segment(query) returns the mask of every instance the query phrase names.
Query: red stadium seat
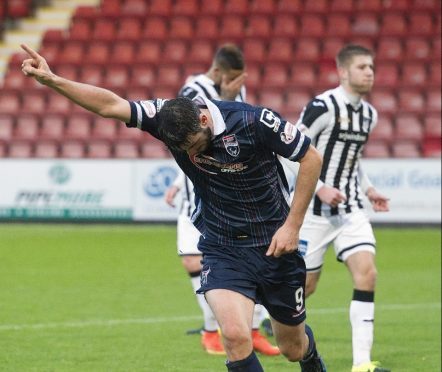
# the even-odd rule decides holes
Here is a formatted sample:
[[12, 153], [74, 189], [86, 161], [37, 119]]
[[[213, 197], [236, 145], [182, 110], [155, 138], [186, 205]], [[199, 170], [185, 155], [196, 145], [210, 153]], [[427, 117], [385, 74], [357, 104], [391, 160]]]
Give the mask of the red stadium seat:
[[110, 48], [107, 43], [99, 42], [94, 42], [89, 45], [87, 53], [85, 55], [84, 62], [93, 64], [104, 65], [108, 63], [110, 59]]
[[134, 43], [127, 41], [117, 41], [112, 48], [110, 57], [113, 64], [131, 65], [137, 60], [135, 51], [135, 47]]
[[263, 63], [265, 59], [268, 54], [266, 48], [266, 43], [262, 39], [257, 38], [253, 39], [246, 39], [243, 44], [242, 48], [245, 60], [248, 63]]
[[388, 144], [387, 144], [383, 141], [374, 141], [370, 138], [369, 142], [364, 146], [364, 150], [363, 151], [364, 157], [371, 158], [389, 158], [390, 156], [390, 150]]
[[116, 40], [133, 41], [138, 41], [142, 34], [142, 26], [140, 20], [134, 18], [133, 16], [129, 18], [122, 18], [119, 23], [116, 35]]
[[111, 90], [115, 88], [124, 87], [128, 85], [129, 79], [129, 72], [127, 66], [122, 66], [114, 65], [116, 66], [109, 65], [105, 72], [104, 79], [104, 86], [110, 88]]
[[435, 61], [439, 61], [441, 57], [442, 52], [441, 47], [441, 38], [440, 36], [438, 37], [434, 37], [431, 42], [432, 56], [432, 57]]
[[303, 16], [300, 20], [300, 35], [307, 37], [317, 37], [319, 38], [325, 36], [325, 23], [323, 17], [320, 15], [308, 15]]
[[280, 14], [296, 13], [300, 13], [302, 9], [302, 3], [304, 3], [300, 0], [280, 0], [278, 4], [278, 8], [277, 9]]
[[173, 14], [183, 16], [194, 16], [194, 15], [199, 13], [199, 7], [198, 0], [179, 0], [181, 1], [177, 1], [173, 7]]
[[395, 113], [398, 107], [396, 98], [394, 94], [387, 90], [375, 90], [370, 96], [369, 100], [377, 109], [381, 114], [391, 114]]
[[152, 141], [147, 142], [140, 145], [141, 149], [141, 157], [144, 158], [166, 158], [170, 157], [170, 154], [164, 144], [160, 143], [162, 142], [152, 140]]
[[[214, 53], [214, 49], [212, 43], [207, 40], [196, 40], [190, 43], [190, 50], [186, 61], [192, 63], [198, 63], [210, 65], [212, 61]], [[250, 61], [247, 59], [246, 57], [246, 61]]]
[[270, 16], [274, 14], [276, 10], [276, 2], [272, 0], [253, 0], [251, 5], [251, 9], [250, 9], [252, 14], [264, 14], [268, 16]]
[[[442, 132], [441, 118], [440, 115], [432, 113], [425, 115], [424, 122], [424, 134], [426, 138], [432, 139], [436, 139], [441, 140]], [[0, 120], [0, 128], [1, 126], [1, 118]]]
[[114, 20], [105, 18], [101, 19], [97, 19], [93, 28], [92, 39], [102, 41], [102, 40], [106, 41], [110, 41], [115, 40], [117, 32], [117, 28]]
[[161, 43], [158, 41], [151, 41], [146, 40], [138, 43], [138, 49], [136, 55], [136, 62], [143, 65], [154, 65], [158, 64], [161, 60], [162, 56], [161, 47]]
[[[357, 35], [374, 36], [378, 34], [379, 30], [379, 25], [378, 20], [376, 15], [372, 14], [366, 14], [357, 14], [353, 22], [352, 27], [352, 32]], [[364, 3], [372, 3], [371, 2], [364, 1]]]
[[405, 40], [405, 56], [407, 59], [426, 60], [430, 58], [431, 56], [430, 46], [428, 41], [426, 38], [414, 37], [410, 37]]
[[435, 34], [435, 30], [432, 13], [428, 12], [421, 12], [419, 13], [411, 13], [409, 16], [409, 34], [415, 36], [431, 36]]
[[183, 39], [188, 40], [192, 39], [194, 34], [192, 18], [188, 17], [177, 16], [177, 17], [171, 19], [170, 23], [169, 32], [169, 38], [178, 39]]
[[139, 150], [137, 144], [127, 141], [119, 141], [114, 144], [114, 154], [116, 158], [136, 159], [139, 158]]
[[125, 1], [121, 3], [121, 14], [124, 16], [140, 16], [147, 15], [149, 11], [147, 2], [143, 0], [125, 0]]
[[132, 87], [143, 87], [146, 93], [148, 89], [154, 86], [156, 77], [154, 67], [147, 65], [137, 65], [131, 68], [132, 71], [129, 85]]
[[80, 74], [79, 81], [89, 84], [97, 86], [102, 86], [103, 84], [103, 68], [99, 66], [95, 65], [86, 65], [80, 70]]
[[12, 141], [9, 143], [8, 156], [8, 157], [15, 158], [28, 158], [32, 157], [33, 153], [33, 146], [31, 142], [27, 141], [20, 140], [18, 141]]
[[284, 107], [284, 98], [280, 91], [281, 90], [264, 90], [266, 91], [262, 91], [259, 95], [259, 105], [265, 107], [269, 108], [277, 112], [280, 112]]
[[[94, 20], [98, 15], [100, 10], [102, 12], [105, 5], [112, 3], [111, 0], [107, 0], [103, 2], [101, 9], [98, 8], [94, 6], [78, 6], [76, 7], [72, 18], [75, 20], [79, 19], [80, 20]], [[115, 0], [112, 2], [119, 2], [119, 0]]]
[[48, 96], [47, 108], [47, 112], [49, 113], [53, 113], [66, 114], [70, 113], [72, 108], [72, 103], [68, 99], [63, 96], [62, 96], [57, 93], [50, 93]]
[[65, 117], [59, 114], [54, 114], [48, 113], [50, 114], [43, 115], [41, 121], [41, 126], [38, 138], [49, 140], [62, 140], [64, 133]]
[[320, 49], [318, 40], [313, 38], [309, 38], [305, 37], [298, 40], [295, 44], [295, 60], [299, 62], [300, 61], [316, 62], [320, 56]]
[[151, 3], [149, 11], [149, 16], [152, 15], [157, 15], [165, 17], [169, 17], [171, 15], [172, 11], [172, 1], [170, 0], [151, 0], [150, 3]]
[[376, 56], [377, 61], [381, 60], [383, 61], [385, 60], [397, 62], [401, 61], [404, 57], [404, 54], [402, 44], [400, 38], [385, 37], [387, 38], [379, 38]]
[[408, 0], [389, 0], [383, 2], [383, 7], [384, 11], [394, 11], [406, 11], [410, 10], [410, 1]]
[[375, 77], [376, 79], [376, 86], [381, 87], [393, 87], [397, 85], [399, 81], [399, 75], [398, 68], [396, 63], [390, 63], [379, 63], [376, 67]]
[[[326, 17], [326, 29], [325, 34], [330, 37], [347, 37], [351, 35], [351, 29], [350, 16], [343, 14], [334, 14], [332, 13]], [[324, 41], [328, 41], [326, 37]]]
[[91, 133], [91, 129], [90, 116], [83, 114], [71, 114], [67, 119], [65, 134], [65, 139], [76, 140], [89, 140]]
[[72, 64], [81, 65], [84, 61], [84, 44], [81, 42], [77, 42], [73, 41], [66, 44], [65, 45], [61, 52], [58, 56], [58, 63], [65, 64]]
[[246, 69], [247, 74], [246, 85], [247, 89], [248, 89], [247, 94], [248, 96], [249, 91], [255, 89], [260, 86], [261, 86], [262, 82], [261, 73], [261, 64], [247, 64]]
[[328, 12], [329, 8], [327, 0], [316, 0], [314, 1], [309, 1], [305, 2], [304, 7], [304, 11], [306, 14], [313, 13], [324, 13]]
[[168, 31], [167, 24], [163, 18], [159, 17], [153, 17], [149, 16], [146, 21], [143, 30], [142, 38], [146, 40], [162, 40], [166, 39]]
[[81, 158], [85, 157], [86, 151], [85, 153], [85, 148], [84, 144], [80, 141], [74, 140], [66, 140], [60, 144], [60, 157], [65, 158]]
[[65, 65], [61, 64], [61, 65], [56, 66], [55, 71], [58, 75], [70, 80], [77, 81], [78, 79], [78, 69], [76, 66], [72, 65]]
[[121, 6], [122, 5], [120, 1], [121, 0], [106, 0], [101, 2], [101, 7], [99, 10], [99, 16], [103, 16], [107, 18], [112, 19], [110, 18], [116, 19], [121, 16], [122, 11]]
[[22, 114], [17, 116], [15, 128], [14, 133], [14, 138], [21, 140], [33, 140], [38, 137], [39, 127], [39, 122], [37, 117], [32, 115]]
[[419, 63], [411, 62], [413, 63], [404, 63], [402, 67], [402, 72], [401, 85], [407, 87], [407, 86], [416, 87], [422, 87], [427, 84], [427, 74], [425, 66]]
[[440, 87], [439, 85], [439, 89], [431, 90], [428, 91], [426, 95], [427, 95], [426, 100], [426, 107], [428, 112], [435, 112], [439, 113], [440, 116], [441, 112], [441, 100], [442, 100]]
[[245, 32], [244, 22], [242, 17], [235, 15], [230, 16], [224, 16], [221, 22], [220, 29], [220, 33], [224, 38], [243, 39]]
[[206, 16], [209, 15], [213, 15], [217, 16], [222, 14], [223, 13], [224, 5], [224, 0], [212, 0], [210, 1], [202, 1], [199, 7], [199, 11], [202, 15]]
[[63, 30], [55, 29], [49, 29], [44, 32], [43, 39], [43, 45], [53, 44], [57, 44], [59, 45], [63, 42], [65, 41], [66, 36], [64, 31]]
[[116, 121], [108, 118], [96, 117], [93, 122], [91, 134], [91, 138], [98, 140], [106, 140], [111, 141], [117, 139], [117, 131], [120, 124]]
[[385, 13], [382, 15], [381, 30], [381, 36], [402, 36], [407, 34], [408, 27], [406, 21], [405, 16], [400, 13]]
[[[294, 59], [293, 54], [293, 43], [292, 39], [286, 38], [275, 38], [270, 41], [267, 57], [268, 62], [280, 62], [288, 64], [292, 64]], [[247, 57], [245, 61], [248, 61]]]
[[177, 84], [179, 85], [171, 86], [162, 86], [154, 87], [152, 90], [152, 97], [158, 98], [162, 98], [167, 99], [176, 98], [179, 89], [181, 84]]
[[218, 18], [214, 16], [206, 16], [204, 17], [199, 17], [195, 20], [196, 22], [196, 29], [195, 33], [196, 39], [203, 39], [216, 40], [219, 36], [219, 31]]
[[22, 94], [22, 104], [20, 108], [20, 112], [24, 113], [35, 114], [43, 114], [46, 110], [46, 96], [36, 91], [30, 91]]
[[356, 0], [355, 3], [355, 11], [360, 13], [375, 12], [381, 12], [382, 10], [382, 0], [372, 0], [368, 1], [360, 0]]
[[334, 62], [336, 56], [339, 51], [345, 44], [344, 40], [340, 38], [327, 38], [322, 42], [321, 60], [327, 62]]
[[15, 114], [19, 112], [20, 110], [21, 105], [20, 103], [19, 94], [14, 91], [9, 91], [4, 89], [0, 91], [0, 113], [3, 114]]
[[136, 101], [148, 99], [152, 98], [151, 94], [150, 93], [150, 89], [143, 87], [134, 85], [130, 85], [127, 89], [124, 95], [124, 98], [128, 100], [132, 100]]
[[246, 29], [246, 36], [251, 37], [255, 37], [268, 38], [271, 33], [271, 25], [270, 20], [267, 16], [259, 15], [252, 15], [248, 21], [248, 25]]
[[288, 74], [287, 67], [283, 64], [271, 63], [267, 63], [264, 67], [263, 74], [263, 78], [262, 80], [263, 86], [271, 88], [282, 88], [286, 86], [288, 78]]
[[225, 0], [224, 10], [225, 14], [230, 14], [245, 15], [249, 14], [249, 9], [248, 0]]
[[[7, 148], [6, 144], [4, 144], [0, 142], [0, 158], [4, 158], [7, 157]], [[0, 12], [0, 18], [1, 16], [1, 10]]]
[[370, 141], [383, 141], [389, 144], [394, 138], [394, 127], [392, 121], [390, 117], [386, 115], [383, 115], [379, 117], [377, 125], [375, 126], [373, 130], [370, 134]]
[[210, 65], [211, 64], [188, 63], [187, 64], [183, 66], [183, 77], [188, 78], [188, 77], [204, 73], [208, 70], [208, 69]]
[[398, 141], [393, 143], [392, 144], [392, 153], [393, 157], [400, 158], [419, 158], [421, 155], [419, 145], [414, 141]]
[[439, 87], [441, 86], [441, 68], [440, 61], [437, 61], [432, 63], [429, 67], [429, 75], [427, 81], [430, 86]]
[[183, 63], [186, 59], [188, 50], [186, 42], [182, 40], [171, 40], [165, 44], [163, 53], [162, 62], [172, 64], [179, 64]]
[[411, 90], [406, 90], [404, 89], [398, 92], [399, 109], [404, 112], [417, 113], [422, 113], [425, 108], [425, 100], [422, 94], [413, 89]]
[[309, 102], [313, 98], [310, 92], [306, 90], [294, 90], [288, 92], [287, 95], [286, 106], [286, 110], [292, 112], [291, 116], [296, 119], [292, 120], [296, 122], [301, 113], [303, 109]]
[[315, 84], [317, 79], [316, 74], [315, 67], [311, 64], [307, 64], [301, 63], [299, 64], [294, 64], [292, 67], [290, 77], [289, 84], [295, 88], [311, 88]]
[[374, 50], [374, 40], [376, 39], [370, 36], [355, 36], [351, 38], [351, 43], [353, 44], [357, 44], [372, 50]]
[[16, 19], [18, 18], [22, 18], [27, 16], [30, 14], [31, 6], [31, 2], [28, 0], [9, 0], [7, 4], [8, 4], [8, 18]]
[[436, 0], [412, 0], [412, 8], [416, 10], [421, 10], [440, 11], [441, 6], [440, 1]]
[[339, 79], [338, 74], [336, 70], [336, 67], [332, 65], [325, 64], [320, 66], [319, 71], [317, 82], [319, 86], [323, 89], [330, 89], [335, 87], [340, 84], [339, 83]]
[[354, 9], [352, 1], [344, 0], [331, 0], [330, 7], [330, 14], [332, 15], [335, 13], [344, 13], [349, 14], [353, 13]]
[[90, 23], [89, 20], [85, 19], [75, 20], [71, 27], [69, 32], [69, 36], [70, 40], [79, 41], [85, 41], [90, 39], [92, 31], [92, 28]]
[[395, 139], [400, 140], [404, 140], [421, 141], [423, 137], [423, 128], [417, 116], [408, 114], [398, 114], [395, 121], [396, 121]]
[[107, 141], [103, 140], [92, 140], [87, 143], [86, 148], [87, 157], [90, 158], [104, 159], [113, 157], [112, 156], [112, 148], [111, 144]]
[[273, 37], [285, 37], [292, 38], [298, 35], [299, 32], [298, 25], [296, 18], [294, 14], [281, 14], [278, 19], [274, 24], [272, 29]]
[[3, 87], [6, 88], [17, 89], [21, 89], [25, 87], [29, 78], [25, 76], [21, 70], [17, 68], [13, 68], [15, 69], [9, 69], [4, 78], [4, 82]]
[[180, 69], [180, 66], [172, 64], [167, 65], [162, 65], [158, 67], [157, 84], [156, 82], [157, 87], [163, 87], [174, 88], [176, 91], [181, 86], [183, 81]]
[[59, 154], [59, 150], [58, 143], [54, 141], [39, 141], [35, 143], [34, 153], [34, 157], [39, 158], [57, 158]]
[[440, 160], [442, 153], [442, 149], [441, 142], [440, 138], [438, 139], [426, 139], [423, 144], [422, 148], [423, 156], [426, 157], [439, 158]]
[[8, 115], [0, 114], [0, 143], [5, 142], [7, 142], [13, 138], [14, 120], [12, 115]]

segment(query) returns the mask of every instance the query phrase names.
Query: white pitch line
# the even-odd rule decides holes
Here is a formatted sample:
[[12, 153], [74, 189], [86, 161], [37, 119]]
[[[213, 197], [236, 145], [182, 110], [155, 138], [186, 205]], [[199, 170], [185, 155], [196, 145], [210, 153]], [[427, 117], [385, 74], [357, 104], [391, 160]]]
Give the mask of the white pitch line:
[[[81, 328], [95, 326], [102, 327], [106, 327], [130, 324], [152, 324], [170, 322], [184, 322], [188, 321], [201, 320], [201, 316], [192, 315], [190, 316], [154, 317], [150, 318], [115, 319], [103, 320], [89, 320], [79, 321], [57, 322], [46, 323], [26, 324], [0, 324], [0, 331], [10, 331], [33, 330], [45, 329], [64, 328]], [[400, 304], [376, 305], [376, 311], [399, 311], [419, 309], [423, 308], [428, 310], [441, 308], [441, 303], [421, 303], [417, 304]], [[308, 314], [319, 314], [317, 315], [344, 313], [348, 312], [348, 308], [316, 308], [308, 310]]]

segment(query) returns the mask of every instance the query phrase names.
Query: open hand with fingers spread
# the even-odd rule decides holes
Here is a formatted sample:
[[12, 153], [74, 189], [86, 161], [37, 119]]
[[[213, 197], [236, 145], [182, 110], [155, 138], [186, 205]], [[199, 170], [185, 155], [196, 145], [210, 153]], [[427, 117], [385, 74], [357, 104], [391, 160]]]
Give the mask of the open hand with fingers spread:
[[25, 50], [31, 58], [25, 59], [21, 66], [23, 73], [28, 76], [34, 77], [40, 83], [45, 85], [49, 85], [55, 76], [50, 69], [45, 59], [35, 51], [23, 43], [21, 46], [23, 50]]

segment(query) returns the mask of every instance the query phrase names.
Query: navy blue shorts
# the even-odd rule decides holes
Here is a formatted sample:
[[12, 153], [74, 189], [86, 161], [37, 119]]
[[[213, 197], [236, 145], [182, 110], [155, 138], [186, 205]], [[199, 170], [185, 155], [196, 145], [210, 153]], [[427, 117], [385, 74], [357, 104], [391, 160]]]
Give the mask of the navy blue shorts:
[[265, 256], [268, 247], [255, 248], [209, 247], [205, 246], [203, 250], [203, 266], [201, 274], [201, 288], [196, 292], [203, 293], [213, 289], [228, 289], [242, 294], [263, 305], [274, 319], [286, 325], [298, 325], [306, 318], [304, 289], [305, 285], [306, 271], [304, 260], [298, 251], [284, 255], [278, 258]]

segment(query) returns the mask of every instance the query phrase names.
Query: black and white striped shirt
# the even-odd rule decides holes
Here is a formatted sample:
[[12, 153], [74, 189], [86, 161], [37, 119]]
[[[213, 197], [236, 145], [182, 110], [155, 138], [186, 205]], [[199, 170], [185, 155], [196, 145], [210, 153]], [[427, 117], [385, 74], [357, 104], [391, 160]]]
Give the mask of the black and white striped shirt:
[[367, 142], [369, 134], [377, 124], [377, 112], [374, 107], [365, 101], [350, 95], [341, 86], [316, 96], [304, 109], [297, 124], [301, 130], [311, 138], [313, 144], [323, 156], [323, 164], [319, 182], [338, 189], [346, 195], [347, 201], [342, 203], [336, 208], [323, 203], [316, 195], [313, 199], [311, 206], [315, 215], [333, 215], [349, 213], [357, 209], [363, 208], [362, 199], [362, 194], [370, 184], [368, 179], [362, 171], [359, 161], [361, 156], [364, 144]]
[[[215, 85], [214, 81], [210, 79], [207, 75], [203, 74], [198, 74], [200, 75], [191, 76], [188, 78], [185, 84], [181, 89], [178, 95], [182, 97], [186, 97], [192, 99], [198, 96], [201, 96], [210, 99], [221, 100], [219, 86]], [[235, 99], [235, 101], [242, 102], [246, 102], [246, 90], [244, 84], [241, 88], [240, 92]]]

